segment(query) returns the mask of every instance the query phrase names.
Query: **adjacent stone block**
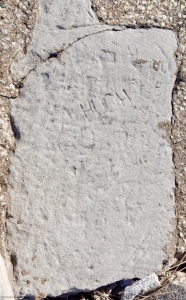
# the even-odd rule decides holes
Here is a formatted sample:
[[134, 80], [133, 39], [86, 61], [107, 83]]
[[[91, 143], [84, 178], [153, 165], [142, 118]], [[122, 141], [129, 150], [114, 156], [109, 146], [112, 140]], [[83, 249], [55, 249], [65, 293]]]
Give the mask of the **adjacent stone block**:
[[14, 268], [16, 278], [14, 290], [17, 297], [21, 292], [35, 295], [40, 292], [55, 296], [67, 291], [90, 290], [124, 278], [142, 277], [161, 269], [163, 261], [167, 256], [163, 250], [169, 240], [169, 235], [173, 230], [174, 206], [173, 198], [174, 177], [171, 148], [163, 137], [164, 132], [159, 127], [160, 122], [170, 122], [172, 114], [171, 103], [171, 95], [175, 78], [176, 66], [173, 55], [177, 45], [174, 33], [167, 30], [135, 30], [130, 29], [121, 31], [109, 31], [91, 35], [79, 40], [57, 58], [52, 58], [41, 64], [28, 75], [24, 86], [20, 92], [20, 98], [11, 101], [11, 113], [17, 140], [17, 147], [11, 157], [9, 181], [10, 185], [10, 196], [7, 245], [10, 254], [15, 253], [17, 263]]
[[160, 281], [159, 283], [158, 276], [154, 273], [152, 273], [144, 278], [144, 279], [138, 281], [131, 286], [127, 286], [124, 291], [124, 292], [121, 297], [122, 300], [131, 300], [135, 299], [136, 296], [146, 294], [144, 293], [152, 292], [161, 286]]
[[7, 272], [5, 264], [3, 259], [1, 255], [0, 256], [0, 298], [2, 299], [6, 299], [14, 300], [14, 295], [9, 281]]

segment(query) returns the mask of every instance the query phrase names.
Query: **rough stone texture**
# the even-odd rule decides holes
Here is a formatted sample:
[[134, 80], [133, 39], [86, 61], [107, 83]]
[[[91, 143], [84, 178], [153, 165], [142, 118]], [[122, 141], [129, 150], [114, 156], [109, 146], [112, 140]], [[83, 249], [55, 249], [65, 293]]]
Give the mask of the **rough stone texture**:
[[0, 298], [2, 299], [6, 298], [7, 299], [13, 300], [14, 298], [13, 292], [10, 284], [9, 281], [5, 264], [3, 259], [1, 255], [0, 256]]
[[148, 292], [151, 292], [155, 290], [161, 286], [161, 285], [156, 274], [155, 273], [151, 273], [153, 274], [147, 276], [143, 279], [135, 283], [131, 286], [127, 286], [124, 291], [121, 298], [123, 300], [133, 300], [136, 296], [144, 294]]
[[[11, 158], [11, 163], [9, 181], [11, 186], [10, 191], [9, 217], [7, 221], [8, 237], [8, 250], [16, 256], [17, 263], [14, 267], [16, 281], [14, 287], [17, 296], [20, 292], [33, 294], [42, 293], [56, 295], [68, 290], [91, 289], [127, 277], [143, 277], [155, 270], [160, 270], [166, 256], [162, 249], [168, 241], [168, 235], [173, 229], [174, 204], [171, 198], [174, 186], [174, 178], [170, 145], [162, 138], [163, 132], [159, 127], [160, 122], [171, 121], [171, 93], [175, 78], [176, 66], [173, 56], [176, 46], [175, 36], [172, 31], [154, 30], [131, 30], [105, 32], [87, 37], [77, 42], [64, 53], [61, 60], [51, 59], [40, 65], [28, 75], [19, 99], [11, 101], [11, 113], [16, 127], [17, 147]], [[153, 66], [158, 61], [158, 70]]]
[[171, 0], [167, 1], [157, 0], [137, 0], [91, 0], [92, 6], [93, 9], [102, 24], [117, 25], [123, 25], [134, 28], [150, 28], [154, 27], [158, 28], [171, 29], [177, 34], [178, 46], [175, 56], [178, 70], [177, 73], [177, 77], [173, 91], [172, 100], [173, 113], [171, 131], [171, 143], [173, 154], [173, 160], [175, 168], [175, 180], [176, 184], [175, 189], [175, 199], [176, 207], [177, 227], [174, 234], [176, 240], [174, 243], [174, 250], [171, 246], [173, 255], [176, 251], [178, 257], [186, 252], [186, 168], [186, 157], [185, 153], [186, 145], [186, 73], [186, 0]]
[[0, 2], [0, 79], [0, 252], [4, 258], [6, 252], [5, 241], [6, 236], [5, 219], [8, 200], [8, 189], [7, 174], [9, 163], [9, 155], [14, 146], [14, 137], [13, 135], [9, 117], [9, 103], [8, 99], [17, 97], [19, 95], [18, 90], [13, 83], [10, 68], [10, 64], [12, 60], [19, 51], [25, 52], [28, 44], [30, 42], [32, 35], [32, 31], [36, 21], [37, 0], [28, 0], [24, 0], [24, 6], [22, 0], [6, 0]]
[[[155, 292], [153, 296], [148, 296], [147, 300], [186, 300], [186, 288], [184, 285], [180, 284], [179, 285], [173, 284], [167, 284], [165, 288], [164, 288], [159, 291]], [[140, 300], [141, 298], [142, 297], [137, 297], [136, 300]]]
[[[185, 137], [185, 108], [186, 90], [185, 86], [186, 70], [185, 64], [186, 60], [185, 42], [186, 36], [184, 23], [186, 23], [185, 14], [186, 5], [184, 0], [159, 1], [155, 0], [151, 1], [150, 6], [147, 0], [136, 1], [126, 0], [113, 1], [115, 0], [92, 0], [92, 6], [101, 21], [111, 25], [124, 25], [135, 28], [144, 27], [158, 27], [172, 29], [176, 32], [178, 40], [178, 48], [175, 54], [178, 70], [178, 75], [174, 88], [172, 101], [173, 111], [171, 137], [175, 169], [176, 181], [175, 198], [176, 196], [176, 215], [178, 219], [178, 232], [177, 251], [184, 254], [186, 233], [185, 218], [186, 207], [185, 202], [185, 168], [186, 166], [184, 153], [186, 144]], [[10, 63], [15, 54], [22, 49], [25, 54], [27, 51], [27, 47], [31, 36], [29, 31], [33, 29], [37, 12], [37, 1], [24, 0], [24, 2], [17, 0], [5, 0], [5, 8], [0, 7], [1, 23], [0, 21], [1, 29], [0, 35], [1, 43], [1, 72], [0, 76], [1, 110], [1, 123], [0, 130], [1, 146], [0, 153], [1, 157], [0, 174], [1, 180], [0, 187], [1, 191], [0, 200], [0, 250], [4, 255], [4, 224], [7, 199], [7, 179], [8, 157], [13, 145], [14, 140], [9, 121], [7, 97], [16, 97], [17, 93], [17, 87], [13, 84], [10, 69]], [[91, 24], [98, 24], [96, 18], [90, 10], [90, 4], [83, 1], [79, 2], [65, 1], [59, 3], [55, 0], [55, 3], [51, 1], [42, 1], [40, 24], [44, 15], [45, 24], [38, 35], [38, 44], [41, 45], [44, 41], [43, 53], [48, 46], [55, 52], [55, 46], [57, 39], [60, 46], [61, 41], [68, 40], [68, 34], [70, 43], [73, 39], [72, 34], [73, 25], [78, 19], [77, 26], [88, 26], [92, 29], [96, 30], [96, 27], [91, 27]], [[23, 63], [23, 68], [27, 75], [27, 69], [31, 69], [35, 63], [33, 57], [39, 61], [48, 56], [47, 50], [45, 55], [37, 57], [37, 52], [33, 52], [31, 59], [27, 60], [28, 64]], [[65, 23], [65, 28], [71, 28], [71, 32], [54, 26], [58, 24]], [[53, 19], [47, 18], [48, 11], [54, 8]], [[86, 5], [86, 9], [80, 8], [80, 4]], [[51, 43], [51, 36], [55, 37], [54, 43]], [[79, 16], [73, 17], [74, 12], [78, 12]], [[50, 43], [47, 44], [47, 40], [50, 33]], [[164, 295], [170, 299], [173, 299], [171, 295]], [[30, 47], [31, 50], [36, 49], [36, 42], [34, 48]], [[79, 5], [79, 10], [73, 5]], [[88, 14], [94, 16], [89, 19]], [[88, 20], [84, 23], [84, 17]], [[31, 58], [28, 54], [25, 58]], [[178, 299], [177, 293], [174, 299]], [[179, 299], [185, 299], [181, 295]], [[74, 32], [78, 32], [76, 27]]]

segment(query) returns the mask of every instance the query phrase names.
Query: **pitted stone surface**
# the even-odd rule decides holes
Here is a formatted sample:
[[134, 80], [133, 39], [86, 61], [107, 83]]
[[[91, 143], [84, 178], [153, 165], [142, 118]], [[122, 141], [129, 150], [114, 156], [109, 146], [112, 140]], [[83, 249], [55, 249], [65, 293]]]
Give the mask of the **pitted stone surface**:
[[7, 223], [8, 237], [7, 235], [8, 251], [17, 255], [17, 264], [15, 268], [16, 281], [13, 289], [18, 296], [22, 292], [37, 295], [39, 292], [55, 296], [69, 290], [89, 290], [124, 278], [143, 277], [161, 268], [166, 255], [163, 250], [168, 242], [168, 235], [173, 229], [174, 205], [172, 199], [174, 184], [174, 178], [171, 148], [162, 136], [164, 132], [157, 126], [162, 122], [171, 120], [171, 94], [175, 78], [176, 66], [173, 55], [177, 45], [174, 32], [156, 29], [148, 30], [130, 30], [105, 32], [89, 36], [72, 45], [62, 56], [61, 60], [51, 59], [40, 65], [29, 74], [18, 99], [11, 102], [11, 112], [17, 132], [17, 148], [12, 156], [9, 176], [10, 192], [9, 217]]

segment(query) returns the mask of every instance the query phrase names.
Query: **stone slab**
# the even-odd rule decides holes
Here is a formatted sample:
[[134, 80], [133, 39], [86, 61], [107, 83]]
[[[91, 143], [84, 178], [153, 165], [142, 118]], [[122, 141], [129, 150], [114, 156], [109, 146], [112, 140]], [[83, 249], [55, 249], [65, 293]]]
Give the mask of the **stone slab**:
[[57, 0], [53, 1], [49, 0], [39, 0], [39, 12], [38, 19], [33, 36], [33, 40], [30, 46], [28, 46], [27, 55], [20, 53], [12, 63], [11, 70], [14, 80], [24, 77], [38, 62], [42, 58], [46, 58], [51, 53], [65, 45], [72, 43], [78, 38], [82, 37], [85, 35], [90, 34], [110, 27], [100, 24], [96, 16], [91, 8], [91, 4], [90, 0], [64, 0], [66, 1]]
[[14, 296], [11, 285], [10, 284], [6, 268], [4, 260], [0, 254], [0, 297], [1, 299], [5, 299], [14, 300]]
[[133, 285], [129, 286], [126, 287], [121, 297], [122, 300], [131, 300], [135, 299], [135, 297], [140, 295], [140, 296], [147, 293], [155, 291], [155, 290], [161, 286], [158, 277], [155, 273], [153, 273], [134, 283]]
[[[121, 31], [108, 31], [81, 38], [64, 52], [60, 59], [50, 59], [39, 65], [27, 76], [24, 86], [21, 90], [19, 99], [11, 101], [11, 115], [17, 139], [17, 147], [11, 158], [9, 181], [10, 189], [9, 217], [7, 221], [7, 247], [9, 254], [14, 253], [17, 263], [14, 267], [15, 280], [14, 291], [17, 297], [21, 293], [36, 295], [42, 293], [55, 296], [68, 291], [90, 290], [124, 278], [143, 277], [161, 269], [163, 261], [167, 256], [163, 250], [169, 240], [168, 236], [173, 230], [174, 205], [173, 200], [174, 178], [171, 148], [162, 136], [164, 132], [158, 127], [161, 122], [170, 122], [172, 114], [171, 95], [175, 79], [176, 65], [173, 54], [177, 46], [174, 32], [159, 29], [145, 30], [135, 30], [129, 29]], [[78, 38], [80, 28], [76, 33]]]

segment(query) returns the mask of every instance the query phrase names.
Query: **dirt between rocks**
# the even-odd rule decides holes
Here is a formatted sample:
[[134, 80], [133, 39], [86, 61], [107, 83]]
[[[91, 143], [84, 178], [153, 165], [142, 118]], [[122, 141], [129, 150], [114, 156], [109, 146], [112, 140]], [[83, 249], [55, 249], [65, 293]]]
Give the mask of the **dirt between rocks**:
[[[175, 167], [175, 195], [176, 205], [177, 227], [169, 247], [168, 251], [176, 254], [175, 263], [183, 254], [186, 250], [186, 146], [186, 5], [185, 0], [91, 0], [92, 8], [98, 17], [101, 23], [112, 25], [121, 25], [130, 28], [158, 28], [171, 29], [176, 33], [178, 40], [178, 49], [175, 54], [178, 70], [175, 84], [172, 95], [172, 124], [160, 124], [161, 128], [164, 128], [168, 138], [171, 142], [173, 153], [173, 159]], [[7, 186], [8, 188], [7, 176], [9, 164], [9, 155], [15, 146], [15, 140], [12, 130], [9, 112], [9, 99], [18, 97], [19, 93], [19, 87], [14, 85], [11, 74], [10, 67], [13, 58], [21, 51], [26, 53], [28, 45], [32, 38], [32, 33], [37, 20], [38, 8], [38, 0], [5, 0], [0, 2], [0, 40], [1, 38], [0, 48], [0, 152], [0, 250], [3, 256], [5, 252], [5, 219], [12, 216], [6, 214], [8, 199]]]

